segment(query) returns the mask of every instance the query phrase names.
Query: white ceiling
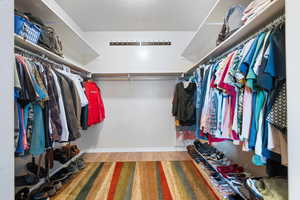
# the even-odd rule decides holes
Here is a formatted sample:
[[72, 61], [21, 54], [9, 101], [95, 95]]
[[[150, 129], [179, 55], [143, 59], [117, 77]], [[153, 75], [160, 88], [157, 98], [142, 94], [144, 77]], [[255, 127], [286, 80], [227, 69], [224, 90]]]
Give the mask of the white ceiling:
[[208, 14], [209, 11], [216, 1], [217, 0], [56, 0], [56, 1], [84, 31], [195, 31], [203, 20]]

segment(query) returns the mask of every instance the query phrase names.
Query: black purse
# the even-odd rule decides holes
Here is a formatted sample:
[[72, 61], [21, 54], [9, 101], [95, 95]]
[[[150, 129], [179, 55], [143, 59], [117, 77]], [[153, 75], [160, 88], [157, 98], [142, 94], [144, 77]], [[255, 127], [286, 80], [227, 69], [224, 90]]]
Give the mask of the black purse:
[[[222, 28], [218, 36], [216, 43], [217, 46], [225, 40], [236, 31], [243, 25], [241, 18], [243, 15], [244, 7], [240, 6], [242, 5], [237, 5], [232, 7], [228, 10], [228, 11], [225, 18], [224, 17], [224, 22], [222, 26]], [[234, 26], [236, 27], [231, 27], [229, 21], [233, 18], [231, 18], [234, 13], [234, 12], [238, 12], [238, 13], [240, 16], [241, 17], [237, 20], [241, 22], [240, 23], [236, 25]]]

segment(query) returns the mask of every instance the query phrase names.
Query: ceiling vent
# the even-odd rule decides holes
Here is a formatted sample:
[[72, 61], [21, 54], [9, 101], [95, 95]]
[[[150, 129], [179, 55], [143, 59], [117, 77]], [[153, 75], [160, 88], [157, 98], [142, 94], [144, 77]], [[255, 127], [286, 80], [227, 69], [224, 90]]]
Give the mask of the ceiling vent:
[[112, 46], [168, 46], [172, 45], [170, 41], [166, 42], [143, 42], [145, 41], [139, 42], [123, 42], [117, 41], [119, 42], [109, 42], [109, 45]]

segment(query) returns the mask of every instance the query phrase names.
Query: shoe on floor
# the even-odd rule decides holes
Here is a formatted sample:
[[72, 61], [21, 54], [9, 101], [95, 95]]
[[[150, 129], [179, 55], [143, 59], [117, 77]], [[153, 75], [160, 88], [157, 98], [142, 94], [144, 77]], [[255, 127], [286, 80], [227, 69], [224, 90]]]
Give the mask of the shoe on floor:
[[246, 181], [246, 185], [248, 189], [253, 193], [256, 198], [263, 199], [263, 197], [261, 193], [259, 191], [256, 186], [256, 184], [258, 180], [256, 179], [248, 178]]

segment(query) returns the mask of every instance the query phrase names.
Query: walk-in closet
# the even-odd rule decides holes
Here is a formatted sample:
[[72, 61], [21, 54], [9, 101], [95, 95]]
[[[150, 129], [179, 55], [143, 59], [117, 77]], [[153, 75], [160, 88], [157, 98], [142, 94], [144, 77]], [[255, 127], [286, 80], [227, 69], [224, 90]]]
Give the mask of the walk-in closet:
[[7, 200], [298, 200], [300, 195], [300, 162], [298, 146], [299, 134], [300, 95], [298, 87], [299, 73], [299, 2], [293, 0], [115, 0], [0, 0], [0, 25], [1, 69], [0, 74], [1, 112], [0, 123], [2, 134], [0, 145], [0, 200]]

